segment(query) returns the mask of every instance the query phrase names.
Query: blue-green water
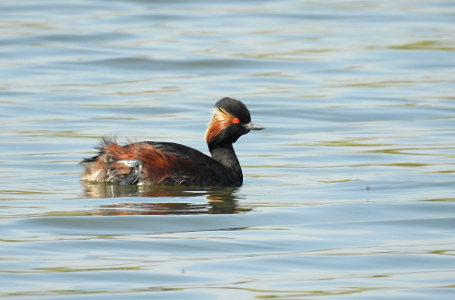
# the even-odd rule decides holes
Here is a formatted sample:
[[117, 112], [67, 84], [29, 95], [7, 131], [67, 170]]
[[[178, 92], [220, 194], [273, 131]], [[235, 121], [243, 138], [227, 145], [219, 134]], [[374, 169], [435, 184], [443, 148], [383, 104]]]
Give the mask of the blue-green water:
[[[455, 39], [455, 2], [449, 1], [232, 1], [217, 3], [210, 1], [93, 1], [0, 1], [0, 249], [0, 297], [11, 299], [268, 299], [452, 299], [455, 295]], [[245, 174], [245, 185], [237, 189], [196, 190], [83, 185], [79, 180], [81, 158], [92, 155], [101, 136], [116, 136], [119, 142], [153, 140], [178, 142], [207, 152], [203, 137], [213, 104], [224, 95], [242, 99], [250, 109], [254, 121], [268, 129], [243, 136], [235, 146]]]

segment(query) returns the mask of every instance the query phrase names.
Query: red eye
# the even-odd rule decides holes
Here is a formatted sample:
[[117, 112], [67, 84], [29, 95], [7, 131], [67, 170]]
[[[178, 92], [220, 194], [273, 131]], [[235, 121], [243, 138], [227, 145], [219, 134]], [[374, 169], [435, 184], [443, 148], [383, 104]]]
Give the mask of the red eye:
[[240, 122], [238, 118], [234, 118], [232, 121], [232, 123], [237, 124]]

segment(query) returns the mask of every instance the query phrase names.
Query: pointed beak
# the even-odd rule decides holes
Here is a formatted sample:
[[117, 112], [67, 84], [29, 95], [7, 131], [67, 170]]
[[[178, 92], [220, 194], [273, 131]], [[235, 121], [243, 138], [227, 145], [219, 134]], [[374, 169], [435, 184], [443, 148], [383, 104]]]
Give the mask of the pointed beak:
[[244, 124], [244, 127], [248, 130], [262, 130], [266, 128], [264, 127], [263, 126], [252, 123], [247, 123], [249, 124]]

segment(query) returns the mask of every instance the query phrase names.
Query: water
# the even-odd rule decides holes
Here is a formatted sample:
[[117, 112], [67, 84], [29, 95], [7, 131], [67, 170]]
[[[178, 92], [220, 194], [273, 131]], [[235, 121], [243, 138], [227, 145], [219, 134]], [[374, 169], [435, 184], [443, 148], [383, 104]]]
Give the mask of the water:
[[[96, 1], [2, 1], [0, 8], [0, 127], [0, 213], [0, 297], [11, 299], [244, 299], [265, 298], [288, 299], [447, 299], [455, 297], [454, 178], [455, 162], [455, 76], [455, 4], [451, 1], [228, 1], [221, 4], [208, 1]], [[254, 121], [268, 129], [243, 136], [235, 146], [245, 174], [244, 187], [233, 189], [186, 189], [82, 184], [78, 179], [82, 171], [78, 161], [92, 154], [101, 136], [116, 136], [119, 142], [146, 140], [176, 141], [207, 152], [203, 137], [213, 103], [225, 95], [239, 98], [249, 106]]]

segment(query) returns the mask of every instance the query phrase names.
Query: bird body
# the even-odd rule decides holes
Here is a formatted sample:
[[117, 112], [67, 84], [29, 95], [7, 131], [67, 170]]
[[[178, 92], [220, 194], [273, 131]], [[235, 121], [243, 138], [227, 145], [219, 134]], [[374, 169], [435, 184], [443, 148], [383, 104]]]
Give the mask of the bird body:
[[206, 132], [206, 139], [211, 157], [195, 149], [177, 143], [148, 141], [132, 143], [122, 146], [109, 139], [103, 139], [99, 148], [100, 152], [97, 156], [85, 159], [81, 163], [86, 169], [80, 180], [100, 182], [112, 182], [122, 184], [184, 185], [191, 186], [240, 186], [243, 182], [243, 174], [232, 144], [241, 136], [252, 130], [259, 130], [264, 128], [251, 123], [250, 113], [243, 103], [231, 98], [224, 98], [216, 103], [213, 117]]

